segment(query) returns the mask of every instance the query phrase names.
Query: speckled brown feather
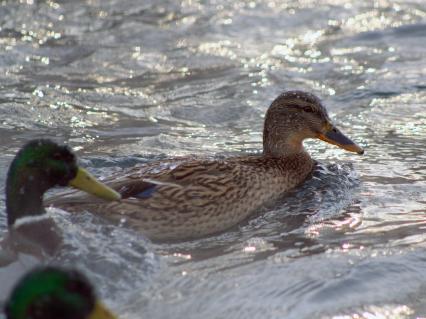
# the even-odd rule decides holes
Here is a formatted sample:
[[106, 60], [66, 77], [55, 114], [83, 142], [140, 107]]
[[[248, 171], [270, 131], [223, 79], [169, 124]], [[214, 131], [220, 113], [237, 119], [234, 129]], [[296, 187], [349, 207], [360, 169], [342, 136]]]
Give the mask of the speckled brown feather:
[[[158, 173], [149, 173], [150, 167], [143, 168], [117, 180], [111, 177], [111, 183], [106, 180], [102, 181], [122, 194], [124, 199], [120, 202], [105, 203], [83, 195], [76, 198], [53, 199], [55, 206], [71, 211], [87, 210], [99, 214], [117, 222], [122, 221], [154, 240], [187, 239], [200, 237], [219, 232], [239, 223], [246, 218], [255, 210], [266, 203], [275, 200], [285, 192], [303, 182], [312, 169], [314, 163], [306, 152], [283, 158], [278, 158], [258, 156], [238, 157], [223, 161], [192, 161], [184, 163], [171, 170], [164, 170]], [[151, 196], [144, 198], [134, 196], [150, 187], [156, 187]]]

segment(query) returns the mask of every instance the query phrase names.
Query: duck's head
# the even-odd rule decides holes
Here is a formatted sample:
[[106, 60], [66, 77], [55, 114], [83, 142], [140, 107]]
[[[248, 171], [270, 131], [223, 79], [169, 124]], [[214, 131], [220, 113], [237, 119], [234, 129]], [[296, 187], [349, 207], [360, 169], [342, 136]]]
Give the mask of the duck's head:
[[55, 186], [71, 186], [105, 199], [110, 200], [116, 200], [120, 199], [120, 195], [113, 190], [97, 181], [93, 176], [77, 165], [75, 156], [68, 147], [59, 145], [49, 140], [40, 139], [29, 142], [18, 152], [11, 164], [9, 170], [6, 185], [6, 204], [8, 219], [8, 224], [12, 225], [18, 218], [31, 215], [39, 215], [44, 212], [42, 205], [43, 194], [49, 189]]
[[87, 279], [80, 272], [73, 270], [66, 270], [53, 267], [46, 267], [42, 268], [38, 268], [25, 275], [17, 284], [10, 295], [5, 305], [5, 313], [7, 319], [113, 319], [116, 317], [101, 304], [97, 299], [93, 288]]
[[353, 142], [334, 126], [329, 117], [325, 108], [319, 99], [315, 95], [301, 91], [289, 91], [282, 94], [275, 99], [270, 106], [266, 114], [264, 126], [263, 143], [265, 155], [274, 156], [285, 156], [303, 151], [303, 140], [309, 138], [318, 138], [329, 143], [336, 145], [346, 150], [360, 154], [363, 154], [363, 149]]

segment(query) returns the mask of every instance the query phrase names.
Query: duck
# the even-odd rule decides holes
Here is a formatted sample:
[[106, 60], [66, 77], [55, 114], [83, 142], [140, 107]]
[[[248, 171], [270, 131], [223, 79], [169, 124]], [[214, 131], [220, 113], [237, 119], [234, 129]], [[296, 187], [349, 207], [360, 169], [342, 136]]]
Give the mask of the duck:
[[42, 253], [53, 254], [61, 238], [52, 220], [44, 217], [46, 211], [43, 205], [43, 197], [46, 191], [56, 186], [70, 186], [98, 197], [105, 201], [120, 200], [122, 195], [96, 180], [88, 171], [77, 165], [76, 157], [69, 147], [60, 145], [48, 139], [36, 139], [28, 142], [21, 148], [12, 161], [9, 168], [6, 181], [6, 209], [8, 228], [8, 234], [0, 244], [1, 249], [0, 260], [0, 265], [9, 264], [8, 260], [3, 258], [7, 252], [23, 249], [28, 252], [30, 251], [37, 255]]
[[16, 284], [9, 296], [4, 306], [4, 312], [7, 319], [46, 319], [50, 318], [73, 319], [114, 319], [117, 317], [99, 301], [92, 285], [89, 281], [80, 271], [73, 269], [69, 269], [52, 266], [44, 266], [33, 269], [23, 276]]
[[121, 194], [122, 200], [118, 202], [99, 203], [81, 194], [63, 194], [51, 199], [50, 204], [70, 211], [83, 209], [105, 217], [120, 225], [127, 225], [154, 241], [186, 241], [220, 233], [242, 222], [264, 205], [275, 201], [292, 189], [303, 183], [311, 175], [315, 162], [304, 148], [303, 141], [309, 138], [319, 139], [348, 151], [363, 155], [364, 150], [338, 129], [332, 122], [325, 107], [319, 98], [311, 93], [295, 90], [282, 93], [270, 104], [264, 120], [263, 139], [263, 152], [257, 155], [248, 155], [217, 159], [195, 159], [183, 160], [168, 166], [161, 161], [153, 162], [141, 167], [135, 167], [126, 172], [115, 174], [104, 180], [107, 185]]

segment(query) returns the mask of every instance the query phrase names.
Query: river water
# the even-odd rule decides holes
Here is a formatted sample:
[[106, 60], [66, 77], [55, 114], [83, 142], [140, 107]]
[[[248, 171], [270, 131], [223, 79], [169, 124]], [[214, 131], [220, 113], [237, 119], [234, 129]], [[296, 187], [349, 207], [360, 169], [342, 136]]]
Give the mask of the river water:
[[[318, 141], [307, 141], [306, 146], [319, 164], [311, 179], [277, 203], [246, 222], [220, 235], [184, 243], [156, 245], [133, 231], [115, 226], [86, 212], [74, 216], [55, 208], [49, 211], [66, 238], [60, 253], [45, 262], [79, 267], [92, 279], [104, 301], [122, 318], [409, 318], [426, 317], [426, 49], [426, 5], [425, 1], [272, 0], [160, 1], [100, 0], [72, 1], [2, 0], [0, 7], [0, 189], [3, 195], [6, 172], [12, 157], [22, 144], [35, 137], [47, 137], [70, 144], [79, 156], [81, 164], [100, 177], [138, 164], [181, 155], [224, 156], [260, 152], [263, 117], [270, 102], [283, 90], [296, 89], [310, 91], [321, 97], [338, 126], [349, 136], [365, 148], [365, 156], [357, 156]], [[0, 234], [6, 234], [4, 198], [0, 196]], [[17, 268], [1, 270], [11, 278], [18, 273]], [[21, 261], [20, 271], [27, 269], [34, 261]]]

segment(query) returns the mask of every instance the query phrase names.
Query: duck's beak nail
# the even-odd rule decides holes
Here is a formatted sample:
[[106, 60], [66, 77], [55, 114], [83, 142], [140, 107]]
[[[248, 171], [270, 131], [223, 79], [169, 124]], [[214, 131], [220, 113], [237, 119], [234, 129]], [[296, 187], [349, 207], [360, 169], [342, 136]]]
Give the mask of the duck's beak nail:
[[101, 302], [97, 301], [95, 304], [95, 306], [92, 312], [89, 316], [88, 319], [117, 319], [117, 317], [108, 310]]
[[91, 174], [82, 168], [79, 167], [77, 173], [76, 177], [69, 182], [69, 186], [76, 188], [96, 196], [108, 200], [121, 200], [121, 195], [117, 192], [105, 185], [96, 180]]
[[318, 138], [326, 142], [339, 146], [339, 147], [348, 151], [354, 152], [360, 155], [364, 154], [364, 150], [359, 146], [347, 137], [339, 130], [333, 126], [329, 126], [329, 127], [325, 133], [319, 133]]

